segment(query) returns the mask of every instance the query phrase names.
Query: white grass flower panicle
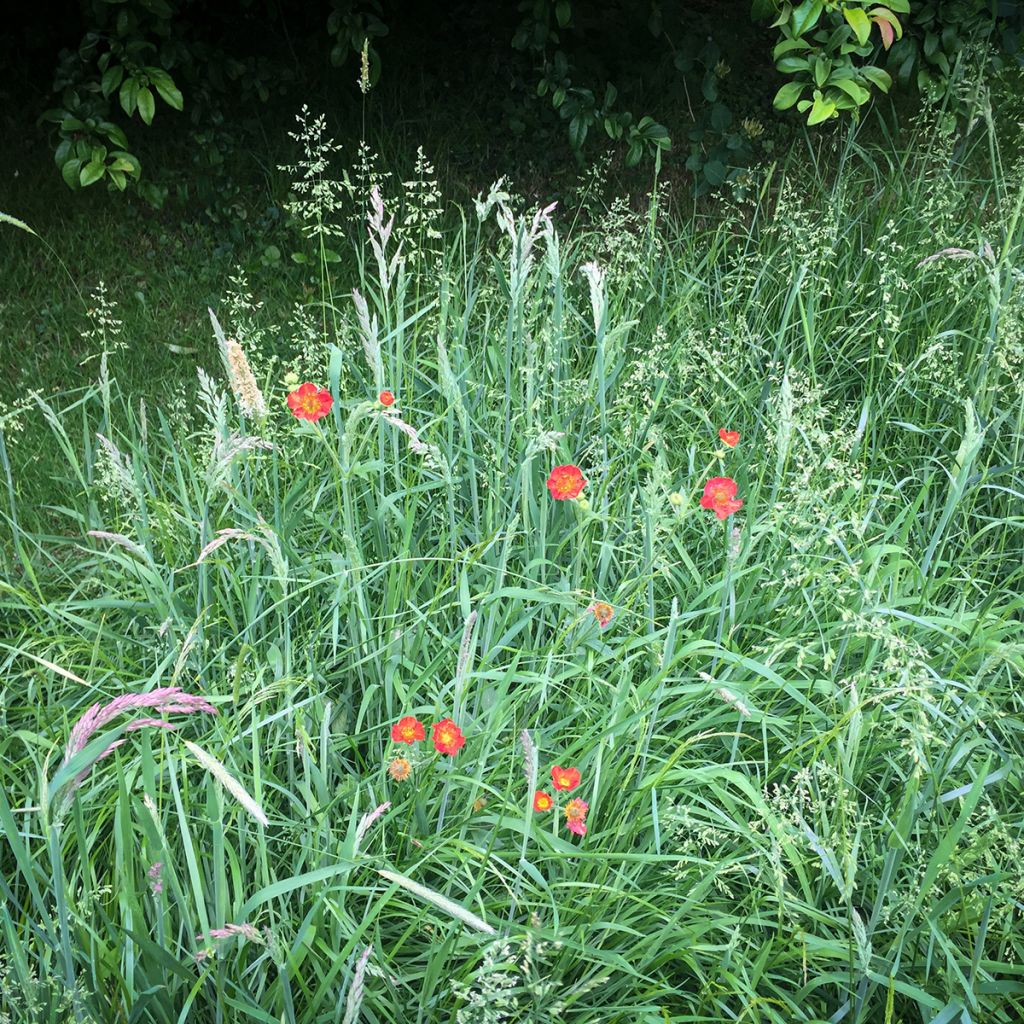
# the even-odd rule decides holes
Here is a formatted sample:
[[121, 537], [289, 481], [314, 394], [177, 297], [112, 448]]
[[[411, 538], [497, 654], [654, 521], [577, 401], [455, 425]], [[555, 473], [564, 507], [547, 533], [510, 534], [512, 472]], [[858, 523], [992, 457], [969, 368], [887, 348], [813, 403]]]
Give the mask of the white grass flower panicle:
[[378, 320], [375, 312], [371, 317], [366, 300], [357, 289], [353, 289], [352, 295], [362, 339], [364, 354], [368, 365], [374, 375], [375, 386], [378, 390], [383, 387], [383, 366], [381, 356], [378, 329]]
[[102, 354], [127, 349], [128, 345], [122, 336], [123, 321], [115, 315], [117, 308], [116, 303], [109, 297], [106, 284], [101, 279], [89, 295], [89, 304], [86, 311], [89, 326], [82, 334], [82, 340], [98, 344]]
[[500, 177], [490, 188], [486, 198], [480, 193], [474, 201], [475, 212], [479, 221], [483, 222], [488, 218], [492, 209], [497, 205], [502, 206], [510, 202], [511, 198], [510, 194], [504, 190], [505, 177]]
[[404, 246], [405, 260], [410, 265], [435, 274], [444, 273], [444, 251], [441, 245], [442, 196], [436, 177], [435, 167], [427, 160], [421, 145], [418, 149], [413, 178], [402, 183], [404, 192], [403, 217], [398, 233]]
[[340, 234], [340, 229], [332, 219], [342, 208], [342, 183], [328, 178], [331, 155], [342, 148], [326, 134], [326, 118], [323, 114], [313, 117], [305, 103], [296, 117], [299, 129], [288, 135], [301, 147], [302, 155], [296, 165], [279, 165], [278, 169], [292, 176], [291, 188], [296, 198], [285, 204], [286, 210], [300, 221], [302, 233], [311, 238], [326, 238]]
[[387, 801], [379, 805], [370, 811], [366, 812], [361, 818], [356, 830], [353, 853], [357, 852], [366, 836], [374, 823], [386, 813], [391, 808], [391, 802]]
[[354, 970], [351, 984], [346, 999], [346, 1010], [341, 1024], [357, 1024], [364, 995], [365, 977], [370, 956], [372, 952], [372, 946], [367, 945], [359, 959]]
[[582, 265], [580, 269], [588, 281], [594, 323], [595, 333], [599, 333], [604, 318], [605, 304], [605, 271], [595, 262], [589, 262]]
[[370, 195], [370, 208], [367, 215], [368, 234], [371, 248], [374, 254], [378, 269], [378, 279], [384, 294], [388, 292], [401, 263], [401, 241], [397, 246], [393, 254], [388, 259], [387, 250], [392, 235], [395, 219], [394, 215], [385, 221], [386, 213], [379, 186], [373, 185]]

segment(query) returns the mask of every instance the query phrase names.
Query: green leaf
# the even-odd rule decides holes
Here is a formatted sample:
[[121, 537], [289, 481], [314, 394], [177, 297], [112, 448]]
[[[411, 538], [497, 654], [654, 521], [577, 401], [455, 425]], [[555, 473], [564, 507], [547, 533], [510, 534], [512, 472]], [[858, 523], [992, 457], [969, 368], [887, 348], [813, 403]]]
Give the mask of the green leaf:
[[791, 26], [794, 35], [798, 37], [813, 28], [818, 22], [824, 5], [822, 0], [805, 0], [793, 10]]
[[775, 95], [773, 102], [773, 106], [779, 110], [784, 110], [793, 106], [800, 98], [801, 94], [806, 87], [805, 83], [795, 82], [789, 82], [782, 86]]
[[836, 105], [822, 96], [817, 95], [810, 111], [807, 122], [809, 126], [821, 123], [833, 116], [836, 110]]
[[76, 157], [66, 162], [61, 168], [61, 174], [66, 183], [70, 188], [75, 189], [80, 187], [79, 173], [83, 162]]
[[779, 71], [785, 74], [792, 74], [810, 70], [810, 63], [808, 59], [804, 57], [786, 56], [777, 62], [776, 66]]
[[183, 110], [183, 96], [168, 73], [158, 68], [146, 68], [152, 83], [163, 100], [174, 109], [179, 111]]
[[558, 0], [555, 6], [556, 19], [559, 27], [565, 28], [569, 23], [571, 16], [571, 5], [569, 0]]
[[147, 125], [151, 125], [155, 112], [155, 99], [152, 93], [148, 87], [144, 87], [138, 90], [138, 108], [140, 116]]
[[870, 98], [870, 92], [851, 79], [832, 79], [829, 84], [843, 91], [859, 106], [868, 102]]
[[860, 69], [863, 76], [883, 92], [888, 92], [892, 85], [892, 77], [884, 70], [874, 66], [866, 66]]
[[786, 53], [799, 49], [811, 49], [813, 44], [802, 38], [785, 39], [775, 46], [773, 53], [773, 60], [777, 60]]
[[871, 24], [866, 13], [860, 8], [855, 8], [843, 7], [843, 16], [855, 33], [859, 43], [862, 45], [866, 44], [870, 36]]
[[103, 75], [101, 81], [101, 90], [103, 97], [108, 98], [119, 87], [122, 81], [124, 73], [124, 66], [117, 64], [108, 68]]
[[727, 173], [727, 169], [724, 163], [719, 160], [711, 160], [704, 164], [703, 170], [704, 176], [710, 185], [714, 186], [718, 186], [725, 180]]
[[125, 113], [129, 116], [133, 114], [137, 106], [137, 101], [139, 88], [137, 80], [133, 77], [125, 80], [122, 84], [119, 93], [119, 98], [120, 104]]
[[106, 170], [104, 163], [97, 161], [91, 161], [81, 168], [79, 179], [81, 186], [86, 187], [98, 181], [104, 177]]

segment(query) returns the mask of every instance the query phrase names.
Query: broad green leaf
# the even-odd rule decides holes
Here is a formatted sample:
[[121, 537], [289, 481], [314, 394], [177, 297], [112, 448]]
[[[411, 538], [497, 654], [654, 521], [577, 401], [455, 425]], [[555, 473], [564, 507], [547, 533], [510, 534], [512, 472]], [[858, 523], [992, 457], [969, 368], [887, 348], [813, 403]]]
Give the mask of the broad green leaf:
[[855, 33], [859, 43], [862, 45], [868, 41], [870, 35], [871, 23], [867, 15], [862, 8], [843, 7], [843, 16]]
[[80, 184], [84, 187], [88, 186], [100, 180], [105, 175], [106, 168], [103, 162], [93, 160], [84, 165], [81, 169], [79, 178]]
[[791, 26], [794, 35], [799, 36], [810, 30], [817, 24], [824, 6], [822, 0], [806, 0], [793, 9]]
[[888, 92], [892, 84], [891, 76], [887, 72], [880, 68], [873, 66], [861, 67], [861, 73], [878, 88], [884, 92]]
[[62, 176], [69, 187], [76, 189], [80, 187], [80, 183], [79, 176], [82, 162], [78, 157], [67, 161], [62, 167], [61, 172]]
[[807, 125], [813, 125], [821, 123], [835, 115], [836, 105], [819, 94], [815, 99], [808, 117]]
[[124, 73], [124, 69], [123, 65], [117, 64], [108, 68], [103, 75], [101, 81], [101, 90], [102, 94], [105, 98], [110, 96], [120, 86]]
[[152, 93], [148, 87], [139, 88], [137, 98], [139, 114], [142, 119], [147, 125], [151, 124], [155, 113], [155, 99]]
[[870, 98], [870, 92], [851, 79], [832, 79], [829, 84], [843, 91], [859, 106], [868, 102]]
[[782, 86], [775, 95], [773, 102], [773, 106], [779, 110], [784, 110], [790, 108], [799, 100], [802, 93], [806, 86], [804, 83], [796, 82], [789, 82]]

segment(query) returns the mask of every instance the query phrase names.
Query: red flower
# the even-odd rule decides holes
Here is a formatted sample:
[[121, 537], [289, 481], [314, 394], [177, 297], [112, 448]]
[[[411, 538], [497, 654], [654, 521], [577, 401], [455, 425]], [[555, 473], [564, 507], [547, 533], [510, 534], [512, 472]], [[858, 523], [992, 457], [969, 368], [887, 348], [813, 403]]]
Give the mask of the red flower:
[[723, 428], [719, 430], [719, 436], [722, 442], [731, 448], [736, 446], [736, 445], [740, 439], [740, 432], [736, 431], [732, 431]]
[[389, 390], [384, 390], [379, 393], [379, 401], [384, 407], [389, 407], [395, 403], [395, 395]]
[[434, 747], [440, 753], [447, 754], [453, 757], [465, 744], [465, 739], [459, 727], [448, 717], [432, 725]]
[[391, 728], [391, 737], [393, 741], [411, 744], [425, 738], [425, 728], [414, 716], [404, 716]]
[[590, 806], [580, 798], [574, 798], [567, 803], [565, 810], [568, 829], [576, 835], [584, 836], [587, 830], [585, 818]]
[[735, 499], [737, 484], [733, 479], [726, 477], [716, 477], [707, 481], [700, 503], [701, 507], [713, 511], [719, 520], [723, 520], [741, 508], [744, 503], [742, 499]]
[[553, 499], [558, 500], [574, 499], [578, 496], [587, 482], [578, 467], [572, 464], [554, 466], [546, 482]]
[[611, 622], [614, 615], [614, 610], [612, 606], [604, 602], [594, 602], [587, 610], [593, 613], [601, 629], [603, 629]]
[[327, 415], [333, 405], [333, 397], [327, 389], [319, 389], [314, 383], [306, 382], [288, 395], [287, 402], [289, 408], [296, 418], [308, 420], [314, 422]]
[[398, 782], [404, 781], [408, 779], [411, 773], [411, 764], [405, 757], [398, 757], [389, 762], [388, 771], [392, 779]]
[[563, 791], [570, 791], [576, 788], [580, 783], [581, 778], [579, 770], [575, 767], [569, 768], [564, 768], [556, 766], [551, 769], [552, 778], [555, 789]]
[[538, 790], [535, 793], [533, 804], [534, 810], [538, 812], [545, 812], [551, 809], [554, 802], [551, 796], [546, 792]]

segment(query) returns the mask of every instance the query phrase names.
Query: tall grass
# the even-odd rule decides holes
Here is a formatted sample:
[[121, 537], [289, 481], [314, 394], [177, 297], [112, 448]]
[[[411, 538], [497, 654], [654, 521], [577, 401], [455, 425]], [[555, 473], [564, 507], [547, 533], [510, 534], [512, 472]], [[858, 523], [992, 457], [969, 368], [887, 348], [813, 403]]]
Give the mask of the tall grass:
[[[188, 416], [140, 406], [106, 372], [89, 391], [36, 401], [67, 464], [61, 532], [33, 527], [32, 482], [0, 445], [6, 505], [0, 813], [2, 1007], [15, 1020], [247, 1021], [928, 1022], [1018, 1020], [1022, 1010], [1020, 729], [1024, 307], [1017, 291], [1022, 177], [963, 170], [938, 134], [904, 153], [848, 144], [826, 174], [798, 156], [772, 172], [757, 204], [724, 209], [714, 222], [649, 213], [564, 233], [569, 217], [481, 201], [442, 236], [386, 234], [379, 210], [353, 276], [324, 261], [321, 321], [329, 330], [315, 380], [335, 396], [329, 417], [302, 425], [285, 408], [284, 368], [260, 356], [258, 336], [214, 312], [251, 359], [269, 415], [246, 420], [220, 367], [207, 366]], [[104, 732], [58, 776], [70, 729], [90, 705], [168, 685], [202, 697], [219, 711], [176, 721], [177, 729]], [[389, 779], [390, 725], [407, 713], [426, 721], [455, 715], [468, 743], [453, 759], [413, 749], [410, 780]], [[533, 811], [531, 785], [557, 764], [579, 766], [589, 831], [577, 839], [554, 813]], [[697, 505], [706, 479], [735, 477], [745, 507], [723, 523]], [[556, 463], [578, 463], [588, 480], [584, 503], [551, 501], [543, 482]], [[91, 768], [62, 817], [52, 801], [59, 782], [117, 738], [126, 740]], [[587, 609], [596, 598], [616, 611], [604, 630]], [[719, 427], [741, 431], [736, 449], [721, 448]], [[398, 397], [386, 414], [375, 397], [383, 386]]]

